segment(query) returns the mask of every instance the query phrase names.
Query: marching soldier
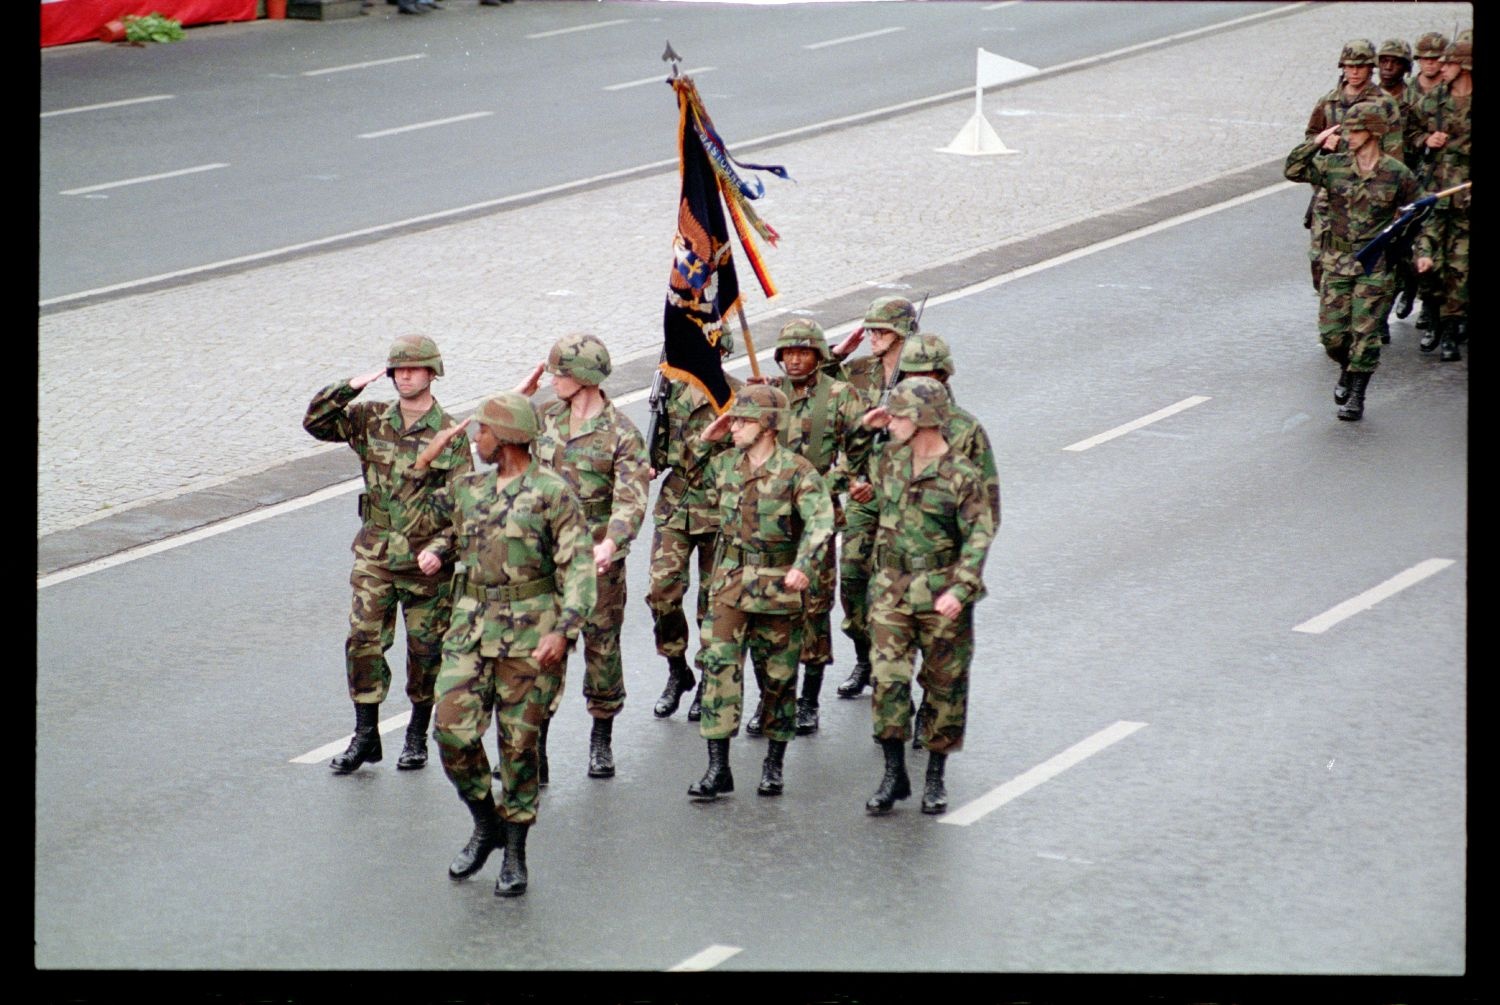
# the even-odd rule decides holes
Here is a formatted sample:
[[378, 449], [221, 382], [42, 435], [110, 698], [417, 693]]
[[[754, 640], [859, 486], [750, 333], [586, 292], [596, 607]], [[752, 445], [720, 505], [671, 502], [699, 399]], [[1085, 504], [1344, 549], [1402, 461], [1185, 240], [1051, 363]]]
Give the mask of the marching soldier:
[[[1412, 48], [1404, 39], [1391, 38], [1382, 42], [1377, 52], [1379, 83], [1381, 90], [1395, 101], [1398, 114], [1396, 129], [1392, 135], [1402, 137], [1402, 150], [1397, 156], [1415, 171], [1421, 154], [1410, 141], [1418, 127], [1418, 94], [1406, 79], [1412, 67]], [[1417, 288], [1417, 281], [1409, 242], [1388, 251], [1398, 297], [1392, 302], [1396, 318], [1403, 319], [1411, 312]], [[1384, 316], [1381, 320], [1380, 336], [1382, 344], [1390, 343], [1389, 318]]]
[[968, 674], [974, 650], [972, 606], [984, 595], [983, 566], [996, 529], [982, 475], [969, 460], [949, 445], [944, 436], [948, 395], [940, 382], [927, 377], [911, 377], [900, 382], [885, 408], [871, 409], [864, 422], [890, 430], [891, 442], [878, 456], [873, 474], [879, 512], [870, 621], [874, 648], [873, 732], [885, 755], [885, 771], [876, 791], [866, 804], [867, 812], [879, 816], [912, 793], [903, 750], [912, 729], [911, 684], [914, 658], [919, 651], [923, 659], [917, 677], [924, 690], [923, 704], [931, 713], [917, 724], [929, 754], [921, 812], [934, 815], [946, 811], [945, 766], [947, 755], [962, 748], [967, 716]]
[[[1383, 152], [1380, 141], [1389, 125], [1384, 109], [1375, 103], [1359, 103], [1348, 110], [1341, 125], [1333, 125], [1293, 149], [1286, 159], [1284, 173], [1288, 179], [1318, 186], [1328, 197], [1328, 225], [1322, 236], [1319, 335], [1326, 354], [1340, 366], [1340, 376], [1334, 391], [1338, 419], [1357, 422], [1363, 415], [1366, 389], [1380, 358], [1379, 326], [1394, 296], [1392, 272], [1383, 258], [1367, 276], [1354, 254], [1396, 216], [1398, 208], [1414, 201], [1423, 194], [1415, 177], [1403, 162]], [[1430, 242], [1421, 234], [1414, 245], [1419, 269]], [[1339, 150], [1341, 130], [1348, 150]]]
[[[928, 332], [908, 340], [899, 364], [903, 380], [924, 376], [936, 380], [947, 390], [946, 418], [943, 429], [944, 438], [950, 448], [967, 458], [980, 473], [987, 501], [997, 530], [1001, 522], [1001, 492], [997, 466], [991, 441], [977, 418], [956, 403], [950, 379], [956, 371], [948, 345], [941, 336]], [[919, 748], [923, 741], [923, 726], [933, 713], [924, 696], [917, 709], [918, 728], [913, 731], [913, 748]]]
[[[476, 413], [478, 456], [495, 469], [463, 475], [431, 501], [441, 520], [452, 525], [417, 557], [423, 569], [438, 572], [450, 552], [459, 558], [452, 620], [444, 640], [439, 678], [436, 733], [444, 770], [474, 819], [474, 831], [449, 868], [450, 877], [461, 880], [477, 872], [497, 846], [505, 849], [495, 895], [518, 896], [527, 890], [526, 837], [537, 816], [539, 796], [538, 738], [554, 696], [561, 689], [565, 655], [582, 631], [596, 595], [588, 528], [576, 497], [560, 475], [538, 463], [529, 452], [539, 428], [534, 410], [525, 396], [509, 391], [487, 399]], [[482, 742], [493, 709], [500, 737], [502, 793], [497, 812], [491, 793], [491, 773]], [[421, 456], [416, 472], [437, 457], [436, 443]]]
[[[650, 588], [645, 600], [652, 616], [656, 651], [668, 661], [668, 681], [652, 712], [658, 718], [670, 717], [678, 708], [683, 694], [697, 687], [686, 716], [689, 721], [699, 721], [703, 688], [701, 673], [696, 682], [687, 662], [688, 627], [683, 606], [695, 553], [698, 579], [696, 619], [700, 637], [708, 610], [708, 587], [718, 526], [718, 511], [709, 504], [703, 474], [708, 461], [719, 451], [730, 446], [728, 439], [712, 443], [702, 440], [700, 434], [715, 417], [714, 405], [704, 393], [685, 381], [671, 381], [664, 415], [657, 424], [657, 443], [651, 445], [653, 472], [666, 474], [653, 511], [655, 530], [651, 549]], [[717, 345], [722, 357], [733, 351], [733, 337], [726, 331], [721, 334]], [[725, 374], [731, 389], [737, 391], [744, 382]]]
[[[867, 404], [858, 390], [819, 371], [831, 358], [824, 333], [816, 322], [799, 318], [782, 326], [773, 355], [785, 373], [779, 388], [788, 399], [787, 420], [778, 433], [781, 443], [810, 461], [825, 481], [833, 502], [836, 528], [842, 525], [842, 510], [839, 499], [855, 481], [864, 479], [872, 440], [871, 432], [859, 425]], [[819, 728], [819, 698], [825, 667], [833, 662], [830, 613], [833, 606], [837, 565], [833, 544], [820, 555], [820, 565], [807, 594], [804, 610], [806, 621], [802, 637], [803, 690], [796, 703], [797, 734], [809, 735]], [[759, 735], [759, 714], [747, 726], [748, 735]]]
[[783, 792], [784, 754], [796, 730], [794, 698], [797, 668], [805, 625], [804, 609], [812, 582], [823, 566], [822, 551], [830, 546], [834, 528], [833, 505], [824, 481], [810, 461], [778, 442], [777, 433], [789, 419], [786, 395], [771, 386], [752, 384], [740, 390], [729, 410], [707, 426], [701, 436], [710, 443], [730, 434], [734, 449], [718, 453], [709, 461], [705, 476], [711, 503], [718, 508], [720, 532], [710, 590], [710, 614], [702, 631], [699, 662], [705, 682], [699, 733], [707, 740], [709, 764], [704, 776], [687, 789], [691, 799], [707, 801], [734, 790], [729, 758], [730, 739], [738, 734], [743, 698], [743, 666], [748, 650], [761, 692], [761, 731], [769, 739], [758, 794], [772, 796]]
[[[556, 399], [539, 408], [539, 430], [532, 447], [533, 456], [563, 476], [577, 496], [593, 537], [593, 561], [597, 571], [596, 602], [583, 632], [585, 667], [583, 690], [592, 723], [587, 773], [590, 778], [609, 778], [615, 774], [612, 747], [612, 725], [626, 699], [620, 640], [626, 598], [625, 557], [644, 519], [649, 492], [649, 466], [644, 441], [634, 424], [612, 404], [600, 386], [612, 371], [609, 354], [602, 341], [593, 335], [578, 334], [561, 337], [552, 348], [546, 363], [536, 369], [521, 390], [528, 396], [536, 391], [542, 369], [551, 375]], [[539, 744], [542, 782], [546, 784], [546, 727]], [[552, 698], [548, 719], [555, 713], [562, 698], [562, 688]]]
[[[857, 660], [850, 674], [836, 690], [840, 698], [858, 698], [870, 680], [871, 670], [868, 619], [871, 558], [876, 515], [870, 483], [860, 480], [850, 485], [850, 500], [840, 538], [839, 571], [839, 592], [844, 618], [840, 628], [853, 643]], [[881, 297], [871, 303], [860, 326], [832, 351], [837, 361], [844, 361], [865, 337], [869, 339], [871, 354], [824, 371], [853, 385], [869, 402], [882, 406], [900, 377], [899, 362], [906, 339], [918, 330], [917, 308], [904, 297]]]
[[[1418, 345], [1422, 351], [1430, 352], [1434, 342], [1440, 341], [1440, 359], [1445, 362], [1461, 360], [1459, 345], [1467, 336], [1469, 260], [1469, 226], [1470, 189], [1440, 199], [1422, 229], [1429, 242], [1429, 255], [1417, 257], [1417, 272], [1432, 275], [1439, 302], [1437, 322]], [[1470, 181], [1472, 85], [1472, 38], [1463, 33], [1445, 49], [1442, 59], [1443, 84], [1426, 95], [1421, 105], [1424, 133], [1422, 141], [1431, 169], [1430, 189], [1438, 191]]]
[[[431, 394], [431, 382], [444, 373], [440, 352], [431, 337], [412, 335], [399, 337], [392, 345], [384, 368], [324, 388], [311, 400], [303, 426], [317, 440], [347, 443], [360, 458], [366, 490], [359, 497], [361, 527], [353, 542], [352, 606], [345, 650], [348, 691], [355, 708], [355, 731], [347, 749], [329, 763], [339, 775], [382, 760], [378, 708], [389, 692], [391, 672], [384, 654], [392, 647], [398, 605], [403, 616], [407, 642], [406, 689], [412, 711], [397, 769], [421, 769], [427, 761], [426, 733], [431, 719], [442, 637], [448, 623], [451, 600], [446, 569], [419, 569], [417, 554], [441, 528], [431, 520], [427, 497], [473, 467], [466, 438]], [[455, 430], [422, 479], [406, 477], [419, 453], [444, 429]], [[392, 404], [353, 401], [362, 390], [383, 376], [391, 378], [399, 398]]]
[[[1399, 114], [1395, 102], [1379, 88], [1371, 78], [1377, 59], [1375, 47], [1368, 39], [1356, 39], [1345, 43], [1339, 61], [1341, 80], [1339, 86], [1319, 99], [1309, 119], [1305, 132], [1305, 139], [1309, 139], [1342, 121], [1350, 108], [1361, 102], [1373, 102], [1381, 109], [1389, 125], [1396, 125]], [[1320, 288], [1323, 234], [1327, 228], [1327, 194], [1316, 189], [1303, 224], [1310, 229], [1311, 242], [1308, 250], [1314, 288]], [[1400, 157], [1402, 137], [1399, 131], [1391, 135], [1388, 128], [1387, 152]]]
[[[1431, 182], [1431, 162], [1426, 156], [1424, 121], [1422, 110], [1423, 99], [1443, 82], [1442, 57], [1450, 40], [1440, 32], [1427, 32], [1418, 38], [1414, 51], [1417, 69], [1408, 82], [1408, 92], [1412, 97], [1414, 106], [1407, 122], [1407, 163], [1416, 173], [1424, 189], [1435, 190]], [[1419, 344], [1421, 352], [1431, 352], [1438, 344], [1440, 336], [1437, 306], [1441, 296], [1432, 271], [1418, 276], [1413, 296], [1420, 293], [1422, 304], [1415, 326], [1425, 332]], [[1406, 317], [1411, 311], [1411, 298], [1404, 290], [1396, 312], [1398, 317]]]

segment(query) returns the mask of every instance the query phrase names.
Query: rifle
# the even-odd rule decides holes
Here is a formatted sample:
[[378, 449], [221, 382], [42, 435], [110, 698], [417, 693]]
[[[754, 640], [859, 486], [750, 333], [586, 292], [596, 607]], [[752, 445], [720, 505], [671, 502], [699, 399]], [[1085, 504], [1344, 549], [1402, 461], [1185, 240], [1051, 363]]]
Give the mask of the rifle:
[[1399, 209], [1397, 217], [1356, 253], [1355, 258], [1361, 265], [1366, 276], [1371, 273], [1375, 264], [1391, 244], [1405, 237], [1405, 230], [1426, 216], [1438, 200], [1470, 187], [1471, 182], [1464, 183], [1421, 198]]
[[648, 398], [648, 407], [651, 415], [648, 427], [647, 438], [649, 463], [659, 474], [667, 467], [667, 442], [669, 432], [666, 421], [669, 390], [666, 377], [659, 364], [667, 358], [664, 347], [652, 382]]

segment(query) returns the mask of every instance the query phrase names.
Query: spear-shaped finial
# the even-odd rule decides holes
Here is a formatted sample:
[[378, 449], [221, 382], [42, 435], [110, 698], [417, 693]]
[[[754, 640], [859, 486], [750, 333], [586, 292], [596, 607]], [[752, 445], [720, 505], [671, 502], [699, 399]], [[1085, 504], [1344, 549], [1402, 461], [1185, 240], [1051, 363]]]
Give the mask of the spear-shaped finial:
[[668, 41], [664, 52], [661, 57], [662, 61], [667, 61], [671, 63], [671, 71], [669, 79], [676, 79], [679, 75], [679, 63], [681, 58], [673, 49]]

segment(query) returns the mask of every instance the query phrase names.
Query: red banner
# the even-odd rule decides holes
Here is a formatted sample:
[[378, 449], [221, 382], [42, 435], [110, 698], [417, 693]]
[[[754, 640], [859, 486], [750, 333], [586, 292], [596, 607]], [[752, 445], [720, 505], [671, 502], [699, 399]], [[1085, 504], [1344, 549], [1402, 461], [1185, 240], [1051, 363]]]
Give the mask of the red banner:
[[254, 20], [257, 12], [257, 0], [41, 0], [40, 34], [42, 47], [86, 40], [98, 39], [104, 26], [127, 15], [142, 15], [158, 13], [187, 25], [217, 22]]

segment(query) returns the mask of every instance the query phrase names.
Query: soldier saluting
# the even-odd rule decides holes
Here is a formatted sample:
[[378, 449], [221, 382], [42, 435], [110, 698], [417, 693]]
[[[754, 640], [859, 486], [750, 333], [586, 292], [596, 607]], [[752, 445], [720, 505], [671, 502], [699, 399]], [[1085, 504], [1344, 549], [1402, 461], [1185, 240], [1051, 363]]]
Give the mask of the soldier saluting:
[[[348, 691], [355, 708], [355, 731], [347, 749], [329, 764], [340, 775], [382, 759], [378, 709], [387, 696], [392, 675], [384, 654], [392, 646], [398, 606], [404, 617], [407, 642], [406, 692], [413, 708], [398, 769], [418, 769], [427, 762], [426, 734], [431, 715], [443, 633], [447, 627], [451, 602], [447, 570], [439, 565], [430, 571], [419, 568], [417, 554], [442, 527], [431, 519], [429, 496], [472, 468], [467, 439], [431, 394], [431, 381], [443, 375], [443, 363], [435, 342], [427, 336], [409, 335], [398, 338], [390, 348], [385, 368], [324, 387], [310, 403], [302, 425], [317, 440], [347, 443], [359, 456], [366, 488], [359, 498], [361, 526], [353, 542], [352, 607], [345, 649]], [[395, 403], [353, 402], [364, 389], [384, 376], [391, 378], [399, 398]], [[408, 477], [417, 457], [446, 428], [443, 449], [430, 459], [421, 478]]]
[[[534, 460], [529, 449], [539, 430], [535, 412], [526, 397], [511, 391], [487, 399], [475, 414], [479, 458], [496, 468], [464, 475], [430, 500], [440, 521], [452, 527], [417, 556], [422, 568], [436, 572], [450, 553], [461, 561], [454, 585], [454, 611], [443, 644], [437, 691], [436, 733], [444, 770], [474, 819], [474, 831], [448, 869], [453, 880], [477, 873], [495, 847], [506, 849], [495, 891], [498, 896], [522, 895], [527, 888], [526, 837], [537, 816], [539, 797], [537, 742], [551, 702], [561, 686], [563, 661], [584, 627], [595, 600], [595, 579], [588, 528], [576, 497], [562, 477]], [[491, 774], [482, 742], [493, 709], [499, 726], [503, 790], [497, 813], [491, 794]], [[437, 457], [442, 443], [436, 440], [418, 461], [416, 472]]]

